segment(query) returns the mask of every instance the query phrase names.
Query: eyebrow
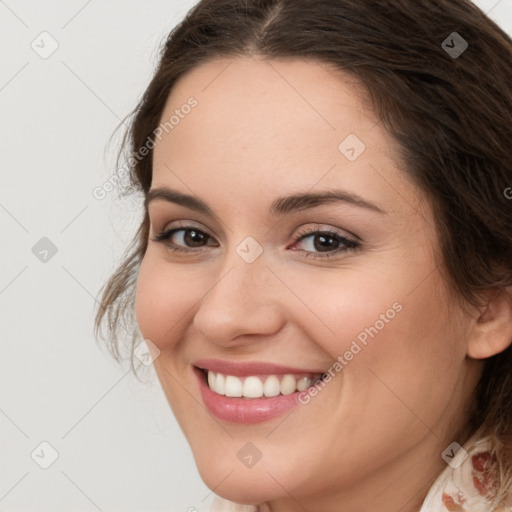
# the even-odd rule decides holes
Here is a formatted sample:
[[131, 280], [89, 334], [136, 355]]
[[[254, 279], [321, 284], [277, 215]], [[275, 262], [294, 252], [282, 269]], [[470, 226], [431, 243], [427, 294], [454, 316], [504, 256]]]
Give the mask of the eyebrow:
[[[358, 207], [363, 208], [383, 214], [387, 214], [381, 207], [374, 203], [364, 199], [356, 194], [342, 190], [331, 190], [324, 192], [317, 192], [313, 193], [307, 192], [294, 194], [277, 198], [271, 204], [268, 210], [269, 215], [274, 216], [283, 216], [295, 211], [299, 211], [335, 202], [341, 202]], [[204, 202], [198, 198], [166, 187], [157, 187], [148, 191], [144, 204], [146, 209], [150, 202], [157, 200], [162, 200], [180, 205], [209, 216], [214, 216], [212, 209]]]

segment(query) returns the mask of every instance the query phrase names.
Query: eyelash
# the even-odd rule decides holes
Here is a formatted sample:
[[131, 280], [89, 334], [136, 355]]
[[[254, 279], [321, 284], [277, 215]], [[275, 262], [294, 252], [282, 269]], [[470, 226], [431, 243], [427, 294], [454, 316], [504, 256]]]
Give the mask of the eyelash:
[[[332, 238], [337, 242], [343, 244], [344, 247], [335, 249], [331, 252], [323, 253], [314, 252], [302, 250], [305, 254], [305, 258], [327, 258], [336, 256], [342, 253], [346, 253], [354, 251], [361, 247], [360, 243], [342, 236], [336, 232], [328, 229], [318, 230], [305, 229], [299, 231], [292, 244], [295, 244], [312, 235], [327, 235]], [[183, 225], [179, 227], [175, 227], [162, 231], [154, 236], [151, 240], [155, 242], [162, 243], [173, 253], [185, 253], [196, 252], [197, 249], [191, 248], [186, 248], [170, 245], [166, 242], [175, 233], [181, 231], [187, 231], [192, 230], [200, 233], [211, 239], [210, 235], [192, 225]]]

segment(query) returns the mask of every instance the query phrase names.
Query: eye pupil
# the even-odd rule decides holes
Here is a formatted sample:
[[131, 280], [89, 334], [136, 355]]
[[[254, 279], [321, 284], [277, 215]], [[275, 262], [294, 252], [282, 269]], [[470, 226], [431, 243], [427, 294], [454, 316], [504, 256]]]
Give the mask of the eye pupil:
[[[336, 248], [337, 243], [338, 243], [336, 239], [331, 235], [324, 234], [320, 234], [315, 236], [315, 241], [314, 245], [315, 249], [322, 253], [322, 250]], [[321, 241], [317, 244], [317, 240]], [[327, 242], [329, 239], [331, 243]]]
[[185, 231], [184, 239], [186, 244], [190, 246], [199, 245], [203, 242], [207, 235], [199, 231], [193, 230], [194, 229], [189, 229]]

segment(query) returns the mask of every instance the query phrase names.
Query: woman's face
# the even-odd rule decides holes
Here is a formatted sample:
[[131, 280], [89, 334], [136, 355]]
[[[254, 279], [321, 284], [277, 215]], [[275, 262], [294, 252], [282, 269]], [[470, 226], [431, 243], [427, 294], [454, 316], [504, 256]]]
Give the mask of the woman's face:
[[[396, 510], [415, 494], [426, 491], [423, 485], [446, 465], [440, 454], [452, 441], [465, 442], [453, 436], [466, 419], [462, 411], [476, 384], [479, 368], [466, 357], [468, 325], [463, 314], [451, 304], [435, 258], [438, 247], [432, 211], [422, 192], [411, 183], [398, 162], [397, 149], [354, 81], [315, 62], [238, 58], [213, 60], [193, 70], [175, 85], [166, 105], [161, 123], [171, 120], [155, 140], [151, 201], [147, 204], [151, 222], [150, 238], [138, 278], [136, 310], [140, 332], [161, 350], [154, 364], [165, 394], [191, 446], [201, 477], [216, 493], [234, 501], [288, 503], [288, 510], [312, 509], [335, 499], [353, 507], [397, 502]], [[228, 377], [210, 377], [217, 391], [209, 390], [204, 372], [199, 367]], [[327, 381], [308, 388], [323, 371], [328, 373]], [[173, 228], [175, 232], [159, 241], [153, 238]], [[169, 191], [192, 197], [183, 202]], [[309, 198], [285, 199], [306, 194]]]

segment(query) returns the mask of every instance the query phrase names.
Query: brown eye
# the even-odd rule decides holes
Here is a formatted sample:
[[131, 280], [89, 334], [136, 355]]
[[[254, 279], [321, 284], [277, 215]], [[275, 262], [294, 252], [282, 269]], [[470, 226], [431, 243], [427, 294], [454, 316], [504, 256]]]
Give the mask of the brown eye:
[[183, 230], [178, 230], [173, 234], [175, 234], [179, 231], [184, 231], [185, 234], [182, 237], [184, 243], [190, 247], [201, 246], [203, 242], [209, 238], [206, 234], [198, 230], [192, 229], [187, 229]]
[[299, 250], [305, 253], [305, 257], [317, 257], [319, 258], [339, 255], [342, 253], [360, 248], [360, 243], [345, 237], [334, 231], [326, 230], [315, 230], [300, 234], [294, 243], [294, 247], [298, 245], [302, 244], [303, 248]]
[[[197, 228], [174, 228], [162, 232], [156, 236], [154, 240], [158, 242], [171, 241], [173, 245], [189, 247], [202, 247], [211, 237]], [[180, 234], [175, 237], [179, 232]]]

